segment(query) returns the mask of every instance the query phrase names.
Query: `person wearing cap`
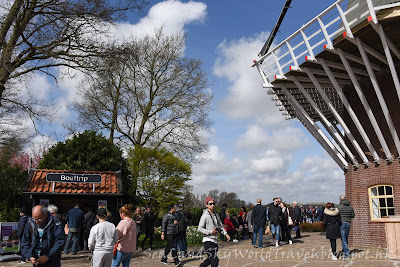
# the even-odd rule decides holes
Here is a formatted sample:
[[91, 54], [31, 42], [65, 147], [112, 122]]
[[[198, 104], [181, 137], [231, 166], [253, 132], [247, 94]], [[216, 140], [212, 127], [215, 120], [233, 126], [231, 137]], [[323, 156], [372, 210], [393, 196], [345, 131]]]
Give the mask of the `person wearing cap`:
[[[20, 217], [18, 222], [18, 226], [17, 230], [18, 234], [18, 240], [21, 242], [24, 231], [25, 226], [29, 219], [29, 217], [26, 213], [26, 210], [23, 206], [20, 210]], [[26, 263], [26, 259], [22, 253], [21, 254], [21, 259], [18, 263], [18, 264], [22, 264]]]
[[199, 223], [198, 227], [198, 231], [203, 234], [203, 240], [202, 240], [207, 257], [201, 264], [200, 267], [210, 266], [214, 267], [218, 266], [219, 260], [217, 254], [218, 250], [217, 239], [217, 234], [220, 232], [226, 237], [228, 242], [230, 239], [230, 237], [222, 226], [221, 220], [218, 214], [214, 212], [215, 206], [215, 200], [209, 196], [205, 198], [205, 202], [207, 209], [204, 210]]
[[107, 215], [107, 210], [103, 208], [97, 209], [97, 216], [99, 223], [95, 225], [91, 228], [88, 240], [88, 247], [92, 252], [94, 249], [92, 260], [92, 267], [108, 267], [112, 264], [114, 244], [118, 241], [118, 233], [115, 228], [114, 224], [106, 221]]

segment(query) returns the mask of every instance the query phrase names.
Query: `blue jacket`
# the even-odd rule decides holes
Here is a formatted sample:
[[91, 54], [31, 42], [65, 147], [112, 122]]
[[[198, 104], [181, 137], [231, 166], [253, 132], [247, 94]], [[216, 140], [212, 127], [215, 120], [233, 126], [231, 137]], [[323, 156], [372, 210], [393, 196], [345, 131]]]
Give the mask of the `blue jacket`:
[[[44, 229], [42, 240], [42, 244], [41, 255], [45, 255], [49, 258], [48, 262], [59, 262], [61, 258], [61, 252], [65, 242], [65, 236], [63, 227], [61, 221], [57, 218], [52, 216], [48, 212], [47, 218]], [[37, 226], [33, 219], [29, 219], [25, 226], [25, 227], [21, 242], [21, 252], [24, 257], [28, 259], [35, 256], [35, 249], [37, 241], [38, 235]]]
[[66, 220], [68, 223], [68, 227], [71, 228], [75, 228], [82, 229], [83, 227], [84, 218], [84, 214], [82, 210], [79, 208], [74, 208], [69, 210], [66, 216]]

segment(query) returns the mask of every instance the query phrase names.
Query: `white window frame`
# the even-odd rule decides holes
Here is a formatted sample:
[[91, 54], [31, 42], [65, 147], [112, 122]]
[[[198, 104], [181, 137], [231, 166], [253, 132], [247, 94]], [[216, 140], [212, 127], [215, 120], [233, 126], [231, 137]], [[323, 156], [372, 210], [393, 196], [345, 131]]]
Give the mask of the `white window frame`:
[[[388, 209], [393, 209], [394, 211], [394, 198], [393, 185], [387, 184], [377, 184], [379, 185], [375, 185], [368, 188], [369, 199], [370, 205], [370, 215], [371, 221], [380, 221], [386, 217], [395, 215], [396, 214], [389, 215]], [[385, 200], [385, 207], [381, 207], [379, 198], [380, 199], [384, 198]], [[393, 199], [393, 206], [388, 207], [388, 201], [389, 197]], [[388, 195], [386, 191], [386, 187], [391, 187], [392, 194]], [[384, 189], [384, 194], [382, 195], [379, 194], [379, 187], [383, 187]], [[382, 217], [381, 213], [381, 209], [385, 209], [386, 211], [386, 216]], [[374, 190], [375, 188], [376, 192], [374, 194]]]

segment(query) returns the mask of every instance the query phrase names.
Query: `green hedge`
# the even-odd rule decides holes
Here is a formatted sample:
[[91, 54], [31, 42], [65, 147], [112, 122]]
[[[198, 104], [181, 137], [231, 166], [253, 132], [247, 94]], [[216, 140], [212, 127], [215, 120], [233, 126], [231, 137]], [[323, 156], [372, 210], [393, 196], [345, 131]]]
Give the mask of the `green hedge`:
[[300, 228], [301, 232], [324, 232], [325, 230], [325, 228], [323, 224], [324, 223], [318, 222], [314, 223], [302, 223], [300, 224]]

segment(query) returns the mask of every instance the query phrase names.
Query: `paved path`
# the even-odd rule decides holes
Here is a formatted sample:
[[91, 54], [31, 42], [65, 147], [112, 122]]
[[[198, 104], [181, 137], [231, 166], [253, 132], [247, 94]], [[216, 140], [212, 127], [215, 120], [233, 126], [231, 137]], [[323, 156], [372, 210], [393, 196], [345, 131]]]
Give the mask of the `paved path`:
[[[316, 233], [304, 233], [303, 238], [297, 239], [293, 239], [293, 245], [283, 244], [279, 247], [275, 247], [271, 245], [272, 240], [270, 235], [264, 237], [264, 244], [266, 247], [262, 249], [256, 249], [251, 246], [251, 242], [248, 240], [241, 241], [237, 243], [227, 242], [220, 242], [219, 249], [220, 266], [232, 267], [241, 266], [274, 266], [278, 267], [293, 266], [321, 266], [325, 267], [336, 266], [377, 267], [396, 266], [400, 267], [400, 261], [394, 261], [387, 258], [385, 249], [351, 248], [353, 252], [351, 260], [345, 260], [341, 258], [337, 261], [332, 260], [330, 254], [330, 245], [324, 234]], [[163, 250], [159, 249], [148, 252], [142, 252], [137, 254], [131, 261], [130, 266], [150, 267], [165, 266], [160, 261]], [[63, 256], [62, 261], [62, 266], [75, 267], [87, 267], [91, 266], [88, 253], [80, 253], [77, 255], [71, 255]], [[188, 249], [195, 256], [181, 260], [185, 266], [190, 267], [199, 266], [202, 261], [201, 257], [200, 247], [193, 247]], [[17, 262], [0, 262], [0, 267], [16, 266]], [[340, 238], [337, 242], [338, 250], [341, 250]], [[169, 266], [174, 266], [171, 256], [169, 259]], [[17, 266], [31, 266], [29, 263]]]

